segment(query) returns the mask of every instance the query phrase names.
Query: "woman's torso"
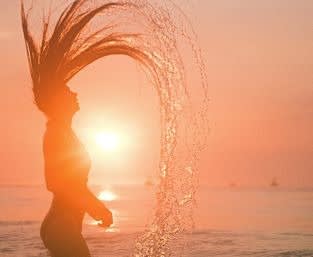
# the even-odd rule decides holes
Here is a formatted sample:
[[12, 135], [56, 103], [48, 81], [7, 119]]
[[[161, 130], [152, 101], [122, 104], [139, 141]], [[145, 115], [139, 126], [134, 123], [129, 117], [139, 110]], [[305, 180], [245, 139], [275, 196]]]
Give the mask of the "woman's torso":
[[[53, 194], [53, 198], [50, 209], [42, 225], [42, 229], [46, 230], [54, 231], [56, 226], [66, 231], [74, 231], [81, 232], [83, 218], [86, 211], [75, 203], [75, 200], [79, 201], [79, 199], [75, 199], [75, 191], [86, 186], [88, 180], [88, 176], [91, 164], [89, 155], [71, 128], [59, 127], [55, 124], [48, 122], [46, 132], [44, 138], [44, 150], [45, 164], [49, 163], [45, 167], [45, 175], [47, 187]], [[66, 196], [71, 195], [71, 197]]]

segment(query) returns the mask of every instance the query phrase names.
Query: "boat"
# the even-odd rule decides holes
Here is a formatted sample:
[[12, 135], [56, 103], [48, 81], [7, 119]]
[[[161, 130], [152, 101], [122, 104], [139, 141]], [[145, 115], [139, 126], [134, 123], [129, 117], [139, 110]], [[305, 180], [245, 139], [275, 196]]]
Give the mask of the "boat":
[[229, 182], [229, 187], [232, 188], [237, 187], [237, 184], [235, 182], [231, 182], [230, 184]]
[[150, 187], [155, 185], [154, 181], [153, 181], [152, 177], [148, 177], [145, 182], [144, 184], [146, 187]]
[[272, 180], [272, 181], [270, 185], [271, 187], [275, 187], [279, 186], [277, 179], [274, 177]]

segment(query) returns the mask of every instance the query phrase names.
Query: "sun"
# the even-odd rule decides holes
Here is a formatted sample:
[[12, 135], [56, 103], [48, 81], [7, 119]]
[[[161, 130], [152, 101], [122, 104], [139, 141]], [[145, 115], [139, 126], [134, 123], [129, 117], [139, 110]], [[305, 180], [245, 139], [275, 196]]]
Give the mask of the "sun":
[[94, 138], [96, 143], [102, 150], [110, 152], [117, 150], [120, 144], [120, 140], [119, 136], [115, 133], [107, 132], [99, 132], [101, 133], [96, 133]]
[[80, 133], [83, 141], [86, 147], [86, 149], [89, 153], [93, 161], [97, 162], [98, 164], [103, 163], [105, 157], [106, 162], [111, 161], [115, 162], [117, 160], [120, 164], [122, 159], [125, 160], [125, 154], [128, 153], [132, 146], [133, 137], [130, 137], [132, 131], [128, 130], [127, 131], [119, 126], [114, 126], [114, 124], [106, 127], [104, 126], [96, 126], [87, 128], [83, 128]]

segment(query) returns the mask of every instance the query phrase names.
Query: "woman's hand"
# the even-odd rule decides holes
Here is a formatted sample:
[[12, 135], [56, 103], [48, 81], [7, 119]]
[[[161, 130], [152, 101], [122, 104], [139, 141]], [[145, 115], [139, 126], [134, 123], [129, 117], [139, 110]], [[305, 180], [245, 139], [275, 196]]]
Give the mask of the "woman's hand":
[[106, 211], [98, 224], [100, 227], [104, 227], [106, 228], [113, 224], [113, 220], [112, 213], [109, 209], [106, 209]]

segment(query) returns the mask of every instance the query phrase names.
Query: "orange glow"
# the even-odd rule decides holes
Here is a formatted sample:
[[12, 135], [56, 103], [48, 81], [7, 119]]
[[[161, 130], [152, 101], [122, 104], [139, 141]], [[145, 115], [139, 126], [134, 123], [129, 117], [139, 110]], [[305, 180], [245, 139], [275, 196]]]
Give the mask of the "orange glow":
[[[308, 21], [312, 19], [311, 15], [312, 1], [271, 1], [272, 5], [268, 6], [268, 1], [232, 1], [231, 16], [229, 7], [221, 1], [192, 1], [197, 3], [193, 9], [181, 3], [182, 9], [188, 9], [190, 17], [197, 17], [196, 29], [209, 75], [210, 114], [208, 118], [211, 124], [209, 149], [203, 153], [199, 165], [200, 184], [214, 186], [224, 186], [233, 182], [238, 185], [255, 186], [268, 186], [273, 176], [277, 177], [282, 185], [297, 187], [312, 187], [313, 176], [312, 139], [313, 122], [311, 110], [313, 109], [312, 92], [312, 27]], [[158, 160], [159, 134], [159, 114], [157, 94], [144, 74], [130, 58], [115, 55], [101, 60], [87, 67], [69, 82], [70, 88], [77, 92], [81, 108], [73, 120], [73, 127], [91, 155], [93, 168], [90, 174], [91, 179], [111, 183], [122, 180], [134, 183], [145, 181], [148, 171], [154, 174]], [[1, 154], [2, 171], [0, 177], [1, 184], [42, 184], [42, 156], [40, 136], [44, 132], [45, 118], [36, 110], [32, 100], [31, 86], [20, 23], [16, 21], [16, 12], [19, 8], [19, 1], [0, 1], [0, 7], [7, 11], [3, 17], [5, 27], [0, 32], [1, 44], [0, 51], [2, 63], [0, 73], [2, 85], [9, 85], [0, 96], [0, 104], [2, 108], [0, 133], [3, 150]], [[106, 132], [117, 133], [118, 143], [113, 151], [105, 151], [96, 141], [96, 134]], [[191, 81], [194, 70], [189, 70], [186, 66]], [[280, 10], [277, 18], [276, 8]], [[189, 85], [191, 89], [197, 85]]]

